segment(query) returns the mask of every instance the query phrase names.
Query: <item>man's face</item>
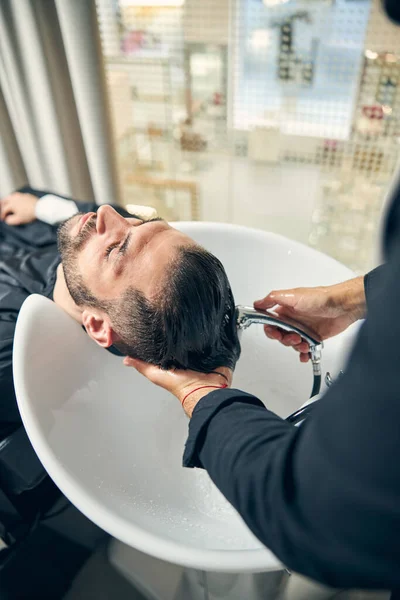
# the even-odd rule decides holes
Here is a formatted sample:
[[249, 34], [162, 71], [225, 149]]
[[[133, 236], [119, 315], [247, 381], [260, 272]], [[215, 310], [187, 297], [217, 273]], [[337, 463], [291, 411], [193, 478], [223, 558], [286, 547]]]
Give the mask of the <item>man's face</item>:
[[78, 214], [67, 221], [59, 228], [59, 245], [65, 273], [67, 281], [72, 281], [76, 274], [81, 278], [84, 284], [93, 296], [102, 301], [119, 299], [128, 288], [133, 286], [149, 299], [157, 292], [160, 284], [165, 278], [167, 267], [179, 246], [189, 246], [195, 244], [192, 240], [160, 219], [145, 222], [135, 218], [124, 218], [108, 205], [103, 205], [94, 213]]

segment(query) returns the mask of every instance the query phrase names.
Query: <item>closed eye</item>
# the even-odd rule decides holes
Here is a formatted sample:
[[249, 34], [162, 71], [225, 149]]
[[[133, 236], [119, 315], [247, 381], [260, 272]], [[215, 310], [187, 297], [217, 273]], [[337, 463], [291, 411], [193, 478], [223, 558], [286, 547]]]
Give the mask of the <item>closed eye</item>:
[[118, 254], [119, 256], [123, 256], [128, 248], [132, 233], [129, 233], [125, 238], [124, 242], [121, 245], [119, 242], [111, 245], [106, 249], [105, 254], [106, 259], [108, 260], [110, 255], [113, 250], [119, 247]]
[[125, 240], [119, 249], [119, 255], [123, 256], [125, 253], [129, 245], [130, 240], [132, 235], [131, 231], [126, 237]]
[[108, 259], [112, 251], [113, 250], [119, 246], [119, 243], [115, 243], [107, 247], [106, 252], [105, 250], [105, 255], [106, 259]]

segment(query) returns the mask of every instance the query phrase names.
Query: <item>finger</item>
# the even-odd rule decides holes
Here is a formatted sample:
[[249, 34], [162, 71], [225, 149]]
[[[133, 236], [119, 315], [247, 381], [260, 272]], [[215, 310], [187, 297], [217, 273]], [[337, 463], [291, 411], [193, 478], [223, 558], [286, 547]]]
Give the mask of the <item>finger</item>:
[[278, 290], [270, 292], [264, 299], [258, 300], [254, 302], [254, 308], [259, 309], [265, 310], [274, 306], [278, 304], [278, 305], [287, 307], [292, 308], [296, 305], [297, 301], [295, 290], [291, 289], [287, 290]]
[[133, 357], [126, 356], [123, 360], [123, 364], [126, 366], [135, 368], [137, 371], [147, 377], [149, 372], [150, 372], [154, 369], [158, 369], [152, 365], [141, 360], [132, 358]]
[[283, 336], [282, 331], [274, 327], [265, 324], [264, 329], [265, 333], [267, 337], [274, 340], [281, 341]]
[[305, 353], [306, 355], [309, 351], [309, 346], [307, 342], [302, 341], [301, 343], [294, 346], [293, 345], [294, 350], [295, 350], [300, 353]]
[[277, 303], [272, 297], [275, 292], [272, 292], [265, 297], [265, 298], [258, 300], [254, 301], [254, 308], [256, 309], [265, 310], [271, 308], [277, 304]]
[[268, 338], [279, 341], [284, 345], [288, 347], [292, 346], [296, 350], [301, 353], [305, 353], [309, 352], [309, 347], [308, 343], [304, 341], [299, 334], [293, 333], [286, 334], [281, 330], [277, 328], [272, 326], [266, 325], [264, 328], [265, 333]]
[[287, 334], [283, 334], [282, 343], [286, 346], [296, 346], [300, 344], [301, 344], [302, 340], [301, 336], [299, 334], [293, 333], [285, 333]]
[[126, 356], [123, 358], [123, 362], [124, 366], [128, 366], [135, 367], [135, 366], [138, 361], [128, 356]]
[[230, 386], [232, 382], [232, 378], [233, 374], [232, 370], [227, 367], [219, 367], [212, 372], [222, 377], [228, 385], [229, 386]]
[[288, 316], [286, 317], [293, 317], [294, 310], [289, 307], [283, 306], [277, 306], [274, 310], [273, 312], [278, 315], [282, 317]]
[[129, 356], [125, 356], [123, 360], [123, 364], [126, 366], [133, 367], [141, 373], [146, 370], [146, 367], [151, 365], [141, 360], [133, 358]]
[[23, 196], [23, 194], [19, 192], [13, 192], [7, 195], [3, 198], [3, 201], [11, 201], [15, 199], [17, 199], [22, 196]]
[[301, 353], [300, 356], [300, 362], [305, 363], [307, 363], [310, 359], [309, 353]]
[[228, 377], [223, 373], [219, 370], [215, 370], [213, 371], [212, 372], [212, 373], [221, 377], [227, 382], [228, 382]]
[[0, 202], [0, 217], [3, 221], [4, 220], [9, 211], [8, 208], [9, 204], [7, 200], [7, 197]]
[[22, 224], [20, 217], [13, 213], [10, 213], [5, 216], [4, 221], [9, 225], [18, 225]]
[[159, 367], [131, 357], [125, 357], [123, 361], [124, 365], [127, 366], [134, 367], [138, 372], [144, 376], [153, 383], [169, 389], [174, 382], [175, 372], [163, 370]]

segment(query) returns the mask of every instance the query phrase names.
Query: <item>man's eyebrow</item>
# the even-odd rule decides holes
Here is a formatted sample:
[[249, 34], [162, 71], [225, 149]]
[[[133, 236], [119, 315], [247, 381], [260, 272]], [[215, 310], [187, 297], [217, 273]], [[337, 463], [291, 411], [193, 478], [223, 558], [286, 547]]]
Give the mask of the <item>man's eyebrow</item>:
[[161, 217], [157, 217], [159, 216], [151, 218], [150, 219], [142, 220], [142, 224], [141, 222], [139, 226], [141, 226], [149, 223], [163, 221], [165, 220]]

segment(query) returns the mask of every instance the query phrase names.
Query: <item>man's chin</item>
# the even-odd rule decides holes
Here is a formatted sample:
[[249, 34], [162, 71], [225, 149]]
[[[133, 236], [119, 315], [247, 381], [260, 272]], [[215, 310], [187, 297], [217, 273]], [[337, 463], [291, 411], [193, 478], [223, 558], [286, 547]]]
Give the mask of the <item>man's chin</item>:
[[57, 233], [58, 247], [62, 255], [65, 249], [70, 245], [71, 233], [73, 229], [76, 224], [80, 219], [84, 213], [77, 213], [59, 225]]

